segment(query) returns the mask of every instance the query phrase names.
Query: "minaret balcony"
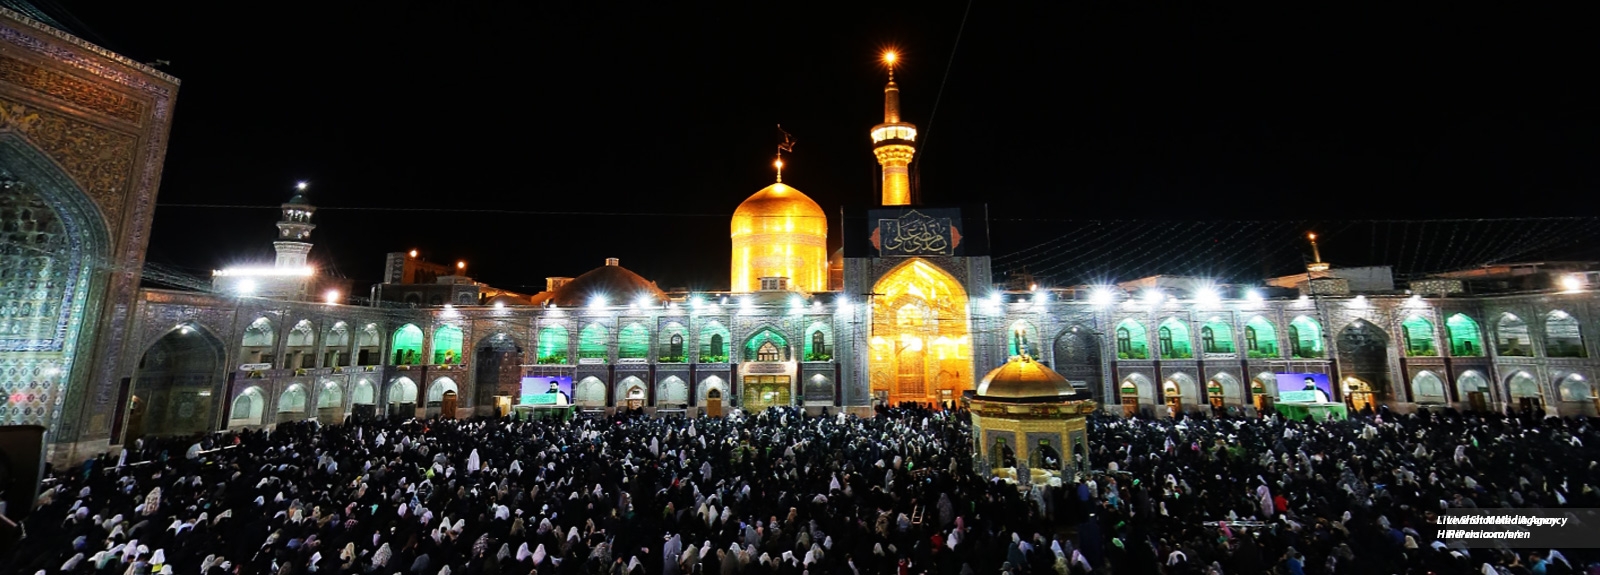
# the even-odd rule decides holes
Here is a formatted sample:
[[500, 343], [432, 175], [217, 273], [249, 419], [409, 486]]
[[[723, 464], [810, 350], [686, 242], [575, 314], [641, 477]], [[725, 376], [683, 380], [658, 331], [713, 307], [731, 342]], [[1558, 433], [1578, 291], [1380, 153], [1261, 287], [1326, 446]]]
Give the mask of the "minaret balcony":
[[875, 126], [870, 134], [875, 145], [890, 143], [900, 143], [908, 145], [916, 141], [917, 131], [914, 125], [906, 123], [891, 123]]

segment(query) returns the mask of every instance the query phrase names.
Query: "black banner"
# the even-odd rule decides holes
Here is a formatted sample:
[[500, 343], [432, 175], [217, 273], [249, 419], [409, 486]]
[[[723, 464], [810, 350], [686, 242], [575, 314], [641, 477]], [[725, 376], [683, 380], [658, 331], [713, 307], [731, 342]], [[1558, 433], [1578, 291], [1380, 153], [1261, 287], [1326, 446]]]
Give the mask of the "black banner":
[[985, 208], [927, 207], [904, 206], [847, 210], [843, 219], [846, 257], [894, 257], [975, 256], [988, 255], [988, 238]]

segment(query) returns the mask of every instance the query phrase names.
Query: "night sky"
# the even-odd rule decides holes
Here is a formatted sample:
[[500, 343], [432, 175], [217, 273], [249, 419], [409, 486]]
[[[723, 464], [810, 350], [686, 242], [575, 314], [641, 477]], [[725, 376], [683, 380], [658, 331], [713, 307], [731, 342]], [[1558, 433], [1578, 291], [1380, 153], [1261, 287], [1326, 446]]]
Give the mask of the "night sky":
[[[100, 2], [57, 2], [87, 25], [89, 38], [140, 61], [170, 60], [162, 69], [182, 79], [148, 260], [199, 277], [230, 263], [269, 260], [276, 206], [304, 179], [320, 211], [313, 260], [362, 284], [378, 280], [386, 252], [417, 248], [436, 261], [467, 260], [473, 277], [507, 289], [537, 291], [546, 275], [575, 276], [611, 257], [665, 287], [727, 288], [728, 217], [742, 199], [771, 182], [778, 123], [798, 140], [784, 177], [830, 212], [874, 201], [876, 168], [866, 133], [882, 116], [880, 50], [898, 47], [904, 116], [922, 128], [918, 157], [922, 198], [928, 204], [987, 202], [997, 257], [1059, 239], [995, 265], [1051, 270], [1062, 284], [1159, 270], [1256, 276], [1302, 263], [1292, 237], [1310, 227], [1328, 230], [1324, 253], [1338, 263], [1401, 263], [1410, 248], [1415, 269], [1474, 262], [1487, 244], [1540, 240], [1434, 223], [1430, 238], [1426, 219], [1593, 216], [1600, 142], [1592, 43], [1581, 12], [1502, 12], [1452, 5], [1448, 12], [1389, 5], [1325, 7], [1140, 7], [1121, 2], [991, 3], [966, 3], [741, 3], [713, 8], [660, 3], [607, 7], [584, 3], [433, 3], [276, 3]], [[1516, 223], [1512, 228], [1567, 230], [1585, 246], [1600, 230], [1590, 219]], [[1196, 264], [1240, 255], [1181, 251], [1179, 247], [1243, 242], [1244, 268]], [[1060, 255], [1066, 243], [1094, 253], [1082, 267]], [[1111, 235], [1125, 226], [1170, 231], [1136, 237]]]

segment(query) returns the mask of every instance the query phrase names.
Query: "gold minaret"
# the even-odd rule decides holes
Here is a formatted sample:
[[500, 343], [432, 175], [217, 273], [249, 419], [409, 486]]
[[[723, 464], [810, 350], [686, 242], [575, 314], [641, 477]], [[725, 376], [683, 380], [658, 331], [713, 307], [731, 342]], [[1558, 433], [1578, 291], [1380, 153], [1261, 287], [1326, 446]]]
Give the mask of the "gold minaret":
[[1317, 237], [1315, 233], [1308, 233], [1308, 237], [1313, 253], [1313, 262], [1307, 264], [1308, 272], [1327, 272], [1331, 266], [1321, 260], [1317, 242]]
[[912, 201], [908, 167], [915, 153], [916, 128], [913, 124], [901, 122], [899, 106], [899, 89], [894, 80], [893, 72], [897, 57], [894, 51], [885, 52], [883, 59], [889, 69], [889, 80], [885, 88], [884, 123], [874, 126], [871, 132], [875, 155], [882, 168], [882, 204], [886, 206], [910, 205]]

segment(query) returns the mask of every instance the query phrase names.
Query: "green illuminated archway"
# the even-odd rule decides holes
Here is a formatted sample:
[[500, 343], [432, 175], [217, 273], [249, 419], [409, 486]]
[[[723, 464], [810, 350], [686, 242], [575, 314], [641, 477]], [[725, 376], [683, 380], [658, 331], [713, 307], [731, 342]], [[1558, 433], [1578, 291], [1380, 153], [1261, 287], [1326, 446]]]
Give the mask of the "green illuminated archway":
[[[1030, 322], [1026, 320], [1018, 320], [1009, 327], [1007, 334], [1009, 356], [1019, 356], [1025, 351], [1032, 356], [1039, 356], [1039, 337], [1037, 328]], [[1022, 349], [1022, 341], [1019, 341], [1019, 336], [1025, 339], [1027, 350]]]
[[824, 322], [814, 322], [806, 329], [805, 350], [805, 361], [827, 361], [832, 359], [834, 350], [831, 343], [832, 335], [830, 325]]
[[1477, 322], [1465, 314], [1458, 313], [1446, 319], [1446, 329], [1452, 356], [1466, 357], [1483, 356], [1483, 347], [1480, 329]]
[[650, 340], [650, 332], [640, 323], [631, 323], [619, 330], [619, 359], [648, 359]]
[[1253, 358], [1279, 358], [1275, 327], [1271, 322], [1261, 316], [1255, 316], [1246, 323], [1245, 332], [1245, 344], [1248, 357]]
[[1296, 358], [1319, 358], [1324, 356], [1324, 350], [1322, 331], [1320, 325], [1317, 321], [1306, 316], [1298, 316], [1290, 322], [1289, 331], [1289, 337], [1291, 348], [1291, 354]]
[[439, 365], [458, 364], [461, 360], [462, 354], [463, 334], [459, 328], [449, 325], [439, 326], [435, 333], [433, 344], [433, 363]]
[[1174, 318], [1169, 318], [1161, 323], [1158, 328], [1158, 339], [1162, 359], [1185, 359], [1193, 357], [1192, 348], [1186, 324]]
[[579, 337], [579, 359], [595, 359], [604, 360], [608, 359], [607, 346], [608, 331], [605, 326], [598, 323], [592, 323], [585, 326], [581, 331]]
[[1115, 330], [1117, 344], [1118, 359], [1145, 359], [1149, 358], [1147, 331], [1142, 324], [1130, 319], [1121, 321]]
[[767, 328], [758, 332], [747, 340], [744, 349], [743, 361], [789, 361], [789, 348], [786, 338], [774, 330]]
[[730, 334], [729, 330], [719, 322], [713, 320], [706, 323], [700, 330], [699, 345], [699, 363], [722, 363], [728, 361], [728, 354]]
[[1412, 315], [1404, 320], [1401, 325], [1406, 354], [1408, 356], [1434, 356], [1439, 355], [1434, 345], [1433, 323], [1419, 315]]
[[657, 361], [661, 363], [683, 363], [687, 361], [687, 329], [679, 322], [670, 322], [661, 329]]
[[401, 327], [393, 334], [391, 359], [394, 365], [412, 365], [420, 362], [422, 357], [423, 332], [416, 325], [406, 324]]
[[538, 338], [537, 353], [537, 364], [567, 364], [569, 351], [569, 335], [567, 330], [564, 326], [556, 325], [547, 325], [540, 330]]
[[1202, 350], [1206, 353], [1234, 353], [1234, 348], [1231, 327], [1228, 323], [1218, 318], [1212, 318], [1203, 325], [1201, 330]]

